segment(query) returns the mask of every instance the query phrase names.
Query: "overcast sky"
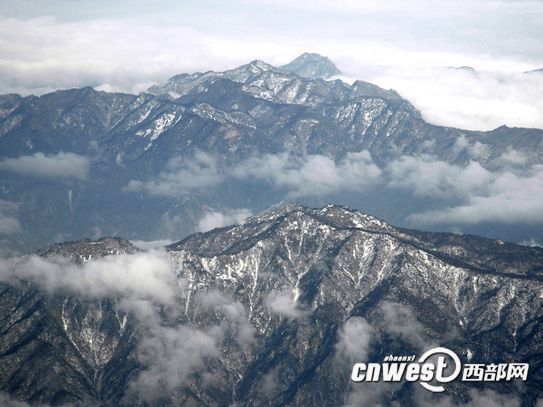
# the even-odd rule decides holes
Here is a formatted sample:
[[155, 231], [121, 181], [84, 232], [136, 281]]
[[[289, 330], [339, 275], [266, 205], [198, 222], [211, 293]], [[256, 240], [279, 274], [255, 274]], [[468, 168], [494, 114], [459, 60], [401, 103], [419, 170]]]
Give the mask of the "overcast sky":
[[[0, 11], [0, 93], [39, 94], [56, 89], [89, 85], [107, 90], [138, 92], [177, 73], [231, 68], [257, 58], [276, 64], [286, 63], [304, 51], [315, 51], [329, 56], [343, 72], [346, 80], [361, 78], [387, 88], [394, 88], [414, 103], [431, 122], [468, 128], [490, 129], [501, 125], [543, 127], [543, 74], [524, 75], [524, 71], [543, 67], [543, 2], [518, 0], [465, 0], [451, 1], [421, 0], [359, 1], [349, 0], [304, 2], [294, 0], [236, 1], [164, 1], [2, 0]], [[478, 72], [452, 70], [447, 67], [465, 65], [475, 68]]]

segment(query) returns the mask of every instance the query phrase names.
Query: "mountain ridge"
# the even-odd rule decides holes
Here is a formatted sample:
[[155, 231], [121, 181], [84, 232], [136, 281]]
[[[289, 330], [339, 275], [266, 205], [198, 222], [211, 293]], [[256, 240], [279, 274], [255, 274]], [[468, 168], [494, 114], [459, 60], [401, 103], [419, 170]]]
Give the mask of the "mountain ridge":
[[[139, 252], [126, 241], [118, 238], [62, 244], [43, 251], [45, 263], [33, 263], [35, 267], [60, 267], [59, 281], [50, 278], [47, 285], [40, 284], [41, 273], [35, 269], [30, 275], [23, 266], [15, 275], [20, 279], [31, 276], [28, 283], [14, 285], [6, 276], [5, 262], [1, 267], [0, 327], [6, 340], [0, 352], [3, 366], [12, 353], [24, 362], [11, 364], [8, 372], [0, 370], [0, 388], [19, 400], [130, 405], [136, 403], [155, 405], [193, 402], [214, 405], [240, 404], [303, 405], [319, 401], [328, 404], [354, 404], [373, 401], [389, 405], [400, 400], [408, 405], [428, 404], [414, 382], [388, 386], [373, 384], [357, 386], [348, 379], [353, 361], [378, 361], [386, 354], [417, 354], [434, 344], [449, 347], [464, 359], [479, 363], [522, 361], [530, 362], [530, 375], [524, 391], [512, 383], [489, 383], [474, 387], [462, 382], [449, 383], [446, 394], [432, 396], [431, 401], [463, 405], [468, 403], [473, 391], [497, 394], [524, 405], [534, 405], [543, 394], [540, 384], [542, 362], [537, 355], [542, 346], [541, 281], [528, 281], [498, 274], [489, 275], [451, 262], [451, 258], [514, 269], [521, 273], [543, 263], [543, 249], [526, 247], [480, 238], [396, 229], [371, 216], [339, 206], [309, 208], [291, 204], [251, 218], [246, 223], [193, 235], [167, 247], [166, 252]], [[133, 297], [141, 288], [135, 280], [119, 280], [121, 291], [94, 285], [90, 292], [71, 281], [70, 273], [117, 273], [117, 261], [136, 273], [136, 263], [155, 265], [148, 270], [160, 277], [175, 294], [169, 304], [170, 291], [153, 292], [153, 284], [147, 284], [139, 297]], [[34, 347], [42, 341], [70, 357], [54, 363], [57, 373], [37, 374], [49, 354], [43, 353], [30, 364], [26, 347]], [[354, 323], [357, 329], [354, 348], [344, 355], [343, 341]], [[180, 352], [192, 374], [185, 376], [183, 363], [173, 369], [165, 360], [177, 358], [172, 352]], [[160, 378], [177, 377], [171, 386], [164, 383], [157, 388], [152, 374]], [[56, 258], [60, 254], [81, 265], [69, 269]], [[188, 350], [195, 355], [205, 351], [205, 359], [194, 359], [182, 353]], [[180, 338], [171, 349], [166, 339], [176, 335]], [[208, 344], [208, 332], [216, 332], [215, 345]], [[148, 317], [155, 306], [147, 302], [150, 296], [161, 305]], [[164, 373], [147, 356], [151, 350]], [[141, 306], [128, 309], [122, 307], [135, 301]], [[114, 371], [116, 379], [111, 385], [106, 380]], [[75, 373], [78, 380], [59, 380]], [[191, 342], [197, 336], [199, 345], [182, 345]], [[448, 258], [435, 257], [437, 252], [448, 254]], [[213, 384], [203, 379], [213, 373]], [[362, 340], [365, 334], [372, 338], [368, 344]], [[34, 327], [27, 331], [21, 321]], [[23, 337], [28, 345], [19, 345]]]
[[[541, 231], [525, 223], [503, 226], [503, 221], [493, 222], [488, 228], [483, 224], [424, 224], [411, 221], [415, 209], [421, 212], [447, 207], [450, 200], [432, 197], [429, 203], [398, 181], [392, 189], [385, 180], [363, 182], [366, 175], [386, 174], [391, 164], [449, 166], [453, 173], [478, 166], [491, 175], [513, 170], [515, 177], [532, 177], [543, 157], [543, 130], [503, 127], [487, 132], [468, 131], [428, 124], [415, 107], [396, 93], [361, 81], [349, 85], [339, 80], [307, 79], [260, 62], [254, 63], [223, 72], [180, 75], [181, 81], [158, 96], [146, 93], [135, 95], [97, 91], [89, 88], [59, 91], [38, 97], [0, 96], [0, 199], [7, 201], [11, 212], [0, 215], [17, 221], [20, 227], [15, 235], [22, 245], [34, 249], [54, 240], [78, 239], [88, 236], [119, 235], [138, 240], [149, 240], [178, 238], [177, 230], [195, 231], [207, 211], [225, 212], [243, 208], [255, 214], [277, 203], [294, 198], [310, 206], [328, 202], [343, 203], [377, 215], [400, 226], [444, 230], [460, 227], [465, 232], [518, 241], [541, 240]], [[345, 182], [347, 190], [334, 191], [333, 184], [326, 184], [324, 192], [290, 190], [290, 177], [280, 177], [288, 185], [274, 185], [277, 175], [265, 174], [257, 180], [229, 176], [235, 164], [254, 165], [258, 160], [283, 163], [283, 172], [301, 177], [316, 160], [325, 160], [330, 170], [343, 174], [348, 169], [363, 164], [360, 175]], [[177, 191], [175, 182], [179, 170], [195, 177], [194, 170], [218, 181], [198, 188], [182, 184]], [[40, 166], [59, 163], [76, 161], [81, 167], [77, 177], [69, 169], [47, 176]], [[27, 161], [40, 169], [29, 172]], [[179, 98], [166, 94], [177, 89]], [[361, 178], [361, 186], [353, 185]]]

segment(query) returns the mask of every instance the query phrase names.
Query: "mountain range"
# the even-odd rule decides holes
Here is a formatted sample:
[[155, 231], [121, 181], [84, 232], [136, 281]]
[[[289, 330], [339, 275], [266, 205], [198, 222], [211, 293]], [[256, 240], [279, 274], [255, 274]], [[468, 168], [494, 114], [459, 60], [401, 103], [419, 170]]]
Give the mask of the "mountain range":
[[62, 90], [40, 96], [0, 95], [0, 237], [4, 254], [30, 251], [52, 242], [104, 236], [119, 236], [136, 240], [177, 239], [213, 226], [221, 226], [243, 215], [259, 213], [279, 203], [298, 202], [308, 205], [345, 204], [376, 215], [396, 225], [429, 230], [476, 234], [518, 242], [542, 240], [540, 202], [543, 130], [502, 127], [487, 132], [462, 130], [427, 123], [421, 113], [397, 93], [360, 80], [349, 84], [339, 79], [324, 80], [340, 73], [330, 60], [316, 54], [305, 54], [279, 69], [259, 60], [228, 71], [181, 74], [138, 95], [102, 92], [89, 88]]
[[[535, 405], [542, 396], [542, 290], [543, 250], [484, 238], [394, 228], [377, 218], [343, 207], [330, 205], [315, 209], [289, 204], [248, 219], [245, 224], [194, 234], [159, 251], [144, 252], [119, 237], [55, 244], [35, 255], [0, 261], [0, 388], [4, 402], [18, 400], [34, 403], [100, 405], [390, 405]], [[417, 383], [351, 383], [350, 374], [353, 362], [382, 361], [387, 354], [416, 355], [437, 344], [455, 351], [464, 363], [522, 362], [531, 364], [527, 382], [475, 383], [456, 381], [448, 384], [445, 393], [430, 393]]]
[[[0, 401], [4, 403], [100, 405], [427, 405], [535, 405], [541, 398], [541, 296], [543, 249], [505, 242], [541, 241], [542, 130], [503, 127], [483, 133], [428, 124], [417, 108], [394, 91], [361, 81], [346, 84], [329, 58], [307, 53], [279, 68], [258, 60], [228, 71], [179, 74], [139, 95], [102, 92], [90, 88], [63, 90], [40, 96], [0, 96], [0, 230], [4, 255], [43, 248], [34, 254], [0, 260]], [[438, 344], [454, 350], [465, 363], [518, 362], [530, 364], [529, 381], [505, 383], [451, 383], [444, 394], [432, 395], [416, 383], [351, 383], [350, 372], [354, 362], [381, 361], [387, 354], [418, 354]], [[133, 240], [175, 240], [164, 249], [145, 251]], [[345, 206], [325, 205], [331, 202], [345, 204], [376, 215], [399, 227]], [[321, 208], [284, 204], [290, 200]], [[502, 239], [489, 240], [466, 232]]]

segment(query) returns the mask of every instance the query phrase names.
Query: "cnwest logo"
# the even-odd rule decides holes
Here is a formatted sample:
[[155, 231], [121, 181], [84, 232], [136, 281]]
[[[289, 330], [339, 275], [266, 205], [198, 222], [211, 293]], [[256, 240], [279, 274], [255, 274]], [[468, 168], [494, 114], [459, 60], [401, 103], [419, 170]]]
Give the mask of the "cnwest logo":
[[436, 347], [426, 352], [415, 362], [415, 356], [387, 356], [382, 363], [356, 363], [353, 367], [351, 377], [354, 382], [399, 382], [404, 380], [410, 382], [418, 382], [426, 389], [433, 392], [442, 392], [446, 389], [442, 384], [449, 383], [461, 377], [461, 380], [467, 382], [472, 381], [487, 382], [510, 381], [514, 379], [527, 380], [529, 365], [525, 363], [507, 363], [475, 364], [471, 363], [463, 364], [457, 354], [448, 348]]

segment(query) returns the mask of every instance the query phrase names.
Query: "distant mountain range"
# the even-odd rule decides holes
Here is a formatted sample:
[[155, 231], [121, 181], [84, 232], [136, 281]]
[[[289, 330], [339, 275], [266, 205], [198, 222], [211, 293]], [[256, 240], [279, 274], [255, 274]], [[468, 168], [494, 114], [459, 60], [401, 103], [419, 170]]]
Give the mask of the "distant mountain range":
[[[454, 230], [516, 241], [543, 239], [536, 207], [543, 147], [543, 130], [501, 127], [489, 132], [468, 131], [428, 124], [415, 107], [397, 93], [360, 80], [350, 84], [337, 80], [323, 80], [340, 72], [329, 59], [315, 54], [304, 54], [280, 69], [258, 60], [229, 71], [180, 74], [140, 95], [101, 92], [89, 88], [62, 90], [40, 96], [0, 95], [0, 238], [4, 247], [27, 250], [52, 242], [110, 235], [142, 240], [178, 239], [211, 224], [204, 219], [220, 219], [210, 226], [218, 226], [240, 213], [258, 213], [280, 202], [294, 201], [317, 206], [330, 202], [346, 204], [377, 215], [397, 225], [437, 230]], [[534, 202], [525, 210], [515, 204], [515, 194], [522, 202]], [[495, 200], [496, 211], [485, 209]]]
[[[0, 262], [0, 388], [2, 401], [17, 399], [35, 403], [99, 405], [276, 405], [445, 405], [534, 405], [543, 395], [542, 381], [543, 327], [542, 289], [543, 250], [480, 238], [397, 229], [373, 217], [346, 208], [330, 205], [317, 210], [290, 204], [249, 219], [245, 224], [196, 234], [167, 247], [167, 252], [143, 252], [121, 238], [58, 244], [40, 252], [40, 256]], [[459, 355], [463, 363], [492, 363], [521, 362], [530, 364], [528, 381], [472, 383], [458, 380], [447, 384], [445, 393], [430, 393], [417, 383], [351, 383], [350, 376], [353, 362], [382, 361], [385, 356], [419, 354], [436, 345], [447, 347]]]

